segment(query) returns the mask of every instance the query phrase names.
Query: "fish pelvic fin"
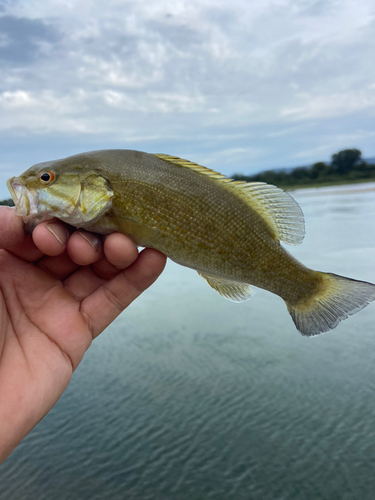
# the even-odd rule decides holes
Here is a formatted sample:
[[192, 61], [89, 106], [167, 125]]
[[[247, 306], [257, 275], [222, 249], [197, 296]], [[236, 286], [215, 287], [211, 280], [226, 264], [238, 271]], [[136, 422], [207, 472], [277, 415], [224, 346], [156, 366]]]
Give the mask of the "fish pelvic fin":
[[315, 336], [335, 328], [341, 321], [354, 314], [362, 309], [375, 299], [375, 285], [371, 283], [356, 280], [329, 273], [320, 273], [323, 278], [324, 288], [309, 299], [295, 305], [291, 305], [286, 302], [288, 310], [299, 332], [305, 336]]
[[231, 301], [237, 302], [241, 302], [249, 299], [256, 293], [249, 284], [233, 281], [226, 280], [221, 278], [218, 278], [204, 274], [198, 272], [198, 274], [206, 280], [209, 285], [223, 297]]

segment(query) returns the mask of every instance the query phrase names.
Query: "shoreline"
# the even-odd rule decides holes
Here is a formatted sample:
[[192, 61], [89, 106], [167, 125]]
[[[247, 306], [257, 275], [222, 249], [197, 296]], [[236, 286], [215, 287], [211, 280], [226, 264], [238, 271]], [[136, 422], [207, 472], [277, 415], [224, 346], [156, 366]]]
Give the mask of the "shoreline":
[[357, 182], [341, 184], [334, 184], [319, 186], [309, 187], [311, 186], [298, 187], [290, 188], [285, 190], [293, 195], [295, 194], [301, 196], [311, 196], [315, 195], [322, 196], [326, 195], [353, 194], [372, 192], [375, 192], [375, 180], [365, 182]]

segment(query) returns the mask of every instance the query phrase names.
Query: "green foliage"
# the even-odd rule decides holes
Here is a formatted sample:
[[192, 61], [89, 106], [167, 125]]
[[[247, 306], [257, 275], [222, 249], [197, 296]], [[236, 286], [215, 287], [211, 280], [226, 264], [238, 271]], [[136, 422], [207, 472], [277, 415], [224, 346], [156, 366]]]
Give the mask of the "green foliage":
[[330, 173], [330, 167], [323, 162], [318, 162], [314, 164], [313, 164], [310, 170], [310, 173], [311, 179], [316, 180], [322, 179]]
[[259, 173], [252, 176], [248, 176], [241, 174], [236, 174], [232, 177], [236, 180], [244, 180], [248, 182], [264, 182], [278, 186], [287, 188], [312, 185], [327, 184], [335, 184], [344, 182], [361, 181], [375, 179], [375, 164], [369, 164], [361, 158], [361, 151], [357, 149], [346, 149], [332, 155], [331, 163], [318, 162], [309, 167], [298, 167], [288, 172], [281, 170], [270, 170]]
[[331, 164], [334, 169], [337, 173], [341, 175], [346, 174], [353, 170], [355, 166], [361, 161], [361, 152], [357, 149], [348, 149], [340, 151], [336, 154], [332, 155], [332, 159]]
[[12, 199], [5, 199], [7, 200], [0, 201], [0, 205], [4, 205], [12, 207], [13, 205], [14, 207], [14, 203]]

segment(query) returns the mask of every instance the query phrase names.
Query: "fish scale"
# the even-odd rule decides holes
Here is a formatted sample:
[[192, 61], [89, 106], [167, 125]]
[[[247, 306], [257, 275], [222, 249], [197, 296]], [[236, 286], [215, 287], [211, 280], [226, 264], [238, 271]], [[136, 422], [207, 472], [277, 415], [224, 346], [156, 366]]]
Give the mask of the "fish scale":
[[119, 231], [125, 233], [138, 245], [157, 249], [179, 264], [195, 269], [221, 296], [234, 301], [246, 300], [253, 294], [252, 285], [265, 289], [280, 296], [284, 300], [297, 328], [303, 335], [312, 336], [332, 329], [343, 319], [364, 307], [375, 298], [375, 285], [309, 269], [292, 257], [279, 243], [300, 244], [304, 236], [304, 219], [300, 208], [290, 195], [271, 185], [232, 180], [213, 170], [177, 157], [160, 154], [156, 155], [130, 150], [105, 150], [90, 152], [35, 165], [19, 176], [8, 180], [8, 186], [16, 206], [16, 213], [21, 216], [29, 230], [42, 221], [55, 217], [74, 226], [104, 234]]

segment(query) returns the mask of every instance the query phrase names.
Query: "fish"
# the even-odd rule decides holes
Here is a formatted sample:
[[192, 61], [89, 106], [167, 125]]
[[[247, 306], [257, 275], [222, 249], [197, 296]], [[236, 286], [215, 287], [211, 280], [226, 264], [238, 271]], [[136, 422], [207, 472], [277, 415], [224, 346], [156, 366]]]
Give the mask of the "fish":
[[30, 232], [38, 223], [55, 217], [72, 226], [101, 234], [108, 234], [119, 231], [127, 235], [139, 246], [157, 249], [178, 264], [194, 269], [224, 298], [237, 302], [249, 299], [254, 293], [253, 286], [270, 291], [283, 299], [298, 331], [304, 336], [311, 337], [335, 328], [340, 321], [357, 312], [375, 299], [375, 284], [310, 269], [293, 257], [282, 244], [298, 245], [302, 242], [305, 232], [304, 218], [301, 209], [291, 195], [272, 185], [260, 182], [248, 182], [233, 180], [214, 170], [175, 156], [119, 149], [86, 152], [62, 159], [35, 164], [19, 176], [8, 180], [7, 185], [16, 206], [16, 214], [24, 219], [25, 229]]

